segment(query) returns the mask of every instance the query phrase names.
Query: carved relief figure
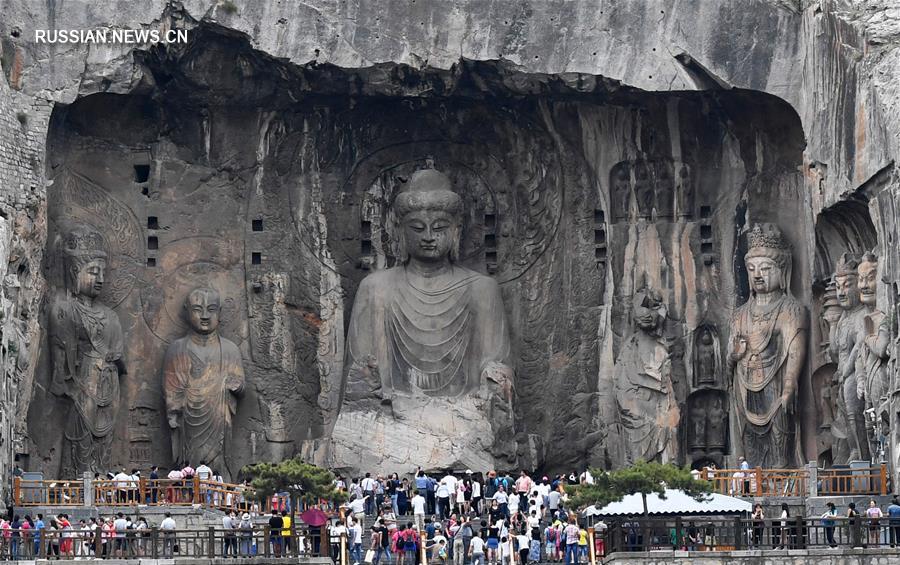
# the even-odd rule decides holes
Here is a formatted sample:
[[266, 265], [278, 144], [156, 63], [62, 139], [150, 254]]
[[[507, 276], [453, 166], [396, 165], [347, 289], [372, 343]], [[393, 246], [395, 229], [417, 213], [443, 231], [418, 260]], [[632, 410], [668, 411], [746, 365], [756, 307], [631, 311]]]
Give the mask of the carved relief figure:
[[676, 183], [673, 163], [667, 159], [656, 163], [656, 208], [658, 217], [665, 218], [672, 218], [674, 207], [674, 202], [676, 195], [675, 185]]
[[860, 300], [864, 308], [863, 324], [858, 337], [859, 350], [856, 361], [857, 396], [865, 402], [866, 424], [871, 451], [876, 454], [879, 444], [878, 437], [881, 431], [880, 420], [887, 420], [882, 416], [887, 409], [885, 405], [889, 391], [890, 379], [887, 367], [891, 337], [889, 320], [877, 307], [877, 282], [878, 258], [872, 253], [865, 253], [858, 266], [858, 284]]
[[693, 178], [689, 164], [682, 164], [678, 173], [678, 181], [676, 186], [678, 201], [678, 217], [693, 217], [695, 195]]
[[615, 165], [610, 172], [610, 187], [612, 206], [611, 204], [613, 221], [627, 220], [630, 215], [631, 192], [630, 165], [628, 161], [624, 161]]
[[632, 305], [636, 329], [623, 346], [615, 367], [616, 398], [619, 422], [623, 433], [623, 448], [627, 464], [640, 459], [647, 460], [673, 461], [677, 452], [676, 431], [679, 421], [679, 410], [674, 397], [669, 350], [662, 334], [667, 311], [659, 293], [651, 289], [644, 289], [635, 294]]
[[865, 315], [865, 307], [860, 304], [857, 269], [859, 261], [857, 257], [846, 252], [839, 259], [834, 277], [836, 297], [842, 309], [841, 317], [831, 328], [829, 339], [830, 354], [837, 364], [834, 380], [838, 400], [837, 405], [838, 418], [832, 423], [832, 432], [835, 438], [833, 449], [834, 460], [838, 463], [867, 458], [868, 452], [864, 416], [864, 405], [857, 393], [856, 359], [859, 350], [856, 346], [862, 326], [862, 319]]
[[97, 300], [105, 283], [107, 247], [101, 234], [87, 226], [77, 226], [63, 236], [60, 252], [65, 268], [65, 294], [57, 298], [50, 308], [48, 328], [52, 369], [52, 391], [71, 400], [66, 428], [62, 463], [64, 476], [75, 477], [86, 471], [107, 471], [110, 467], [110, 450], [113, 438], [113, 430], [120, 404], [120, 376], [126, 374], [123, 352], [123, 335], [119, 320], [115, 312]]
[[226, 446], [230, 444], [231, 423], [237, 407], [237, 396], [243, 391], [244, 373], [241, 354], [236, 344], [218, 335], [219, 315], [221, 304], [219, 293], [212, 288], [197, 288], [190, 292], [185, 301], [186, 313], [191, 329], [189, 334], [171, 343], [166, 352], [163, 370], [167, 418], [171, 431], [173, 458], [176, 463], [198, 463], [202, 461], [213, 468], [228, 469]]
[[799, 419], [796, 408], [797, 384], [805, 359], [808, 328], [805, 308], [790, 295], [791, 249], [778, 227], [770, 224], [756, 224], [748, 235], [748, 250], [744, 258], [752, 293], [750, 299], [736, 311], [731, 324], [732, 333], [729, 360], [734, 376], [734, 407], [738, 441], [746, 458], [763, 467], [776, 468], [794, 467], [800, 464], [799, 439]]
[[714, 337], [713, 329], [708, 326], [702, 326], [699, 330], [699, 335], [695, 342], [694, 351], [694, 378], [695, 386], [714, 385], [718, 383], [719, 363], [718, 344]]
[[637, 204], [639, 217], [650, 218], [654, 206], [654, 189], [653, 180], [651, 176], [650, 164], [644, 161], [638, 161], [634, 168], [634, 191]]
[[721, 395], [716, 395], [712, 400], [707, 416], [708, 420], [707, 433], [707, 447], [711, 456], [721, 456], [725, 452], [727, 444], [727, 415], [725, 403]]

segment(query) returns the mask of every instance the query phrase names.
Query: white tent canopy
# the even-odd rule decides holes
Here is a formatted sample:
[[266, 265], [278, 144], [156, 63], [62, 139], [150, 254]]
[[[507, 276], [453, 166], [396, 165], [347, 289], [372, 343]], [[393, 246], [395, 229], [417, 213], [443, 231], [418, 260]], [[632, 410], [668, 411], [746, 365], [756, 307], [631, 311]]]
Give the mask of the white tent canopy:
[[[752, 504], [739, 498], [714, 493], [708, 495], [704, 501], [698, 501], [680, 490], [672, 489], [666, 489], [666, 499], [661, 499], [656, 493], [647, 495], [647, 507], [650, 515], [657, 515], [704, 514], [708, 515], [723, 514], [734, 514], [752, 511]], [[641, 494], [626, 495], [621, 501], [611, 503], [604, 507], [599, 509], [595, 506], [588, 507], [582, 513], [586, 516], [606, 516], [643, 515], [643, 503]]]

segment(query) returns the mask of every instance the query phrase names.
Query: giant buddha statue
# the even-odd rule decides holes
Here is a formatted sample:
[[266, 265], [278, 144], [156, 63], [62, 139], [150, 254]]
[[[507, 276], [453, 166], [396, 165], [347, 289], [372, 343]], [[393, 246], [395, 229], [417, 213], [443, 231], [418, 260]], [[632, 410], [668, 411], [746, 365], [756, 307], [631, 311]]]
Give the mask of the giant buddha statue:
[[392, 469], [414, 462], [435, 468], [462, 465], [474, 468], [493, 468], [496, 457], [514, 459], [512, 415], [512, 386], [514, 373], [510, 359], [510, 343], [499, 285], [495, 280], [465, 267], [458, 262], [463, 203], [447, 176], [432, 168], [416, 171], [392, 204], [399, 234], [400, 264], [371, 274], [362, 281], [355, 297], [346, 344], [342, 406], [333, 431], [334, 460], [351, 466], [356, 459], [368, 470], [373, 466]]
[[791, 249], [778, 227], [771, 224], [756, 224], [748, 234], [748, 250], [744, 258], [751, 288], [751, 298], [737, 309], [731, 323], [731, 346], [728, 360], [734, 376], [734, 409], [739, 445], [736, 451], [758, 466], [765, 468], [793, 468], [802, 463], [797, 406], [798, 381], [805, 359], [808, 328], [806, 309], [790, 295]]

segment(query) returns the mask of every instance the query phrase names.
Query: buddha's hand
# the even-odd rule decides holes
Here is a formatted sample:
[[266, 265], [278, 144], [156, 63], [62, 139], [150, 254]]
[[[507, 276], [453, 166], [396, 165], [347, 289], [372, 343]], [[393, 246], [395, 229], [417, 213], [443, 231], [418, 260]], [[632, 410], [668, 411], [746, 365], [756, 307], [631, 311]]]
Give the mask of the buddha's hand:
[[168, 423], [171, 429], [175, 429], [179, 427], [178, 416], [177, 414], [170, 414], [168, 417]]
[[747, 342], [744, 336], [740, 335], [733, 335], [731, 341], [731, 350], [729, 354], [732, 361], [733, 362], [740, 360], [746, 355], [747, 347]]

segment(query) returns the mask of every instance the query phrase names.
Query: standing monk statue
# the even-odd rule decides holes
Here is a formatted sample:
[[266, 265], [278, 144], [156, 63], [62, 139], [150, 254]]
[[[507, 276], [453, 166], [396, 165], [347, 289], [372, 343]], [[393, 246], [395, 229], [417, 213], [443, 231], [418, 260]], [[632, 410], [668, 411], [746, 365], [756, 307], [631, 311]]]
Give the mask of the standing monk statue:
[[210, 288], [196, 288], [188, 294], [185, 304], [186, 312], [191, 329], [188, 335], [173, 342], [167, 350], [163, 368], [167, 415], [172, 437], [173, 458], [176, 463], [203, 461], [214, 469], [227, 467], [226, 448], [230, 443], [231, 425], [237, 404], [237, 395], [243, 391], [244, 373], [241, 354], [236, 344], [218, 335], [220, 304], [219, 292]]
[[110, 468], [110, 454], [114, 427], [120, 403], [120, 376], [126, 374], [123, 352], [123, 335], [119, 320], [115, 312], [97, 300], [103, 288], [107, 263], [106, 245], [100, 233], [87, 226], [77, 226], [63, 236], [60, 252], [65, 266], [65, 294], [56, 299], [50, 309], [48, 324], [52, 370], [52, 392], [71, 400], [66, 428], [62, 464], [64, 477], [78, 477], [85, 471], [104, 472]]
[[878, 450], [881, 443], [877, 440], [882, 426], [890, 422], [890, 376], [887, 365], [890, 357], [891, 331], [890, 318], [877, 308], [878, 257], [869, 251], [863, 255], [858, 267], [860, 300], [864, 307], [864, 314], [857, 342], [858, 352], [856, 362], [857, 397], [865, 403], [866, 426], [871, 456], [878, 456]]
[[735, 312], [731, 325], [731, 347], [728, 361], [733, 371], [735, 412], [739, 444], [737, 451], [763, 468], [793, 468], [801, 463], [799, 427], [796, 398], [799, 378], [805, 359], [808, 324], [805, 308], [794, 299], [789, 290], [791, 267], [791, 249], [778, 227], [771, 224], [756, 224], [748, 234], [748, 250], [744, 258], [751, 288], [751, 298]]

